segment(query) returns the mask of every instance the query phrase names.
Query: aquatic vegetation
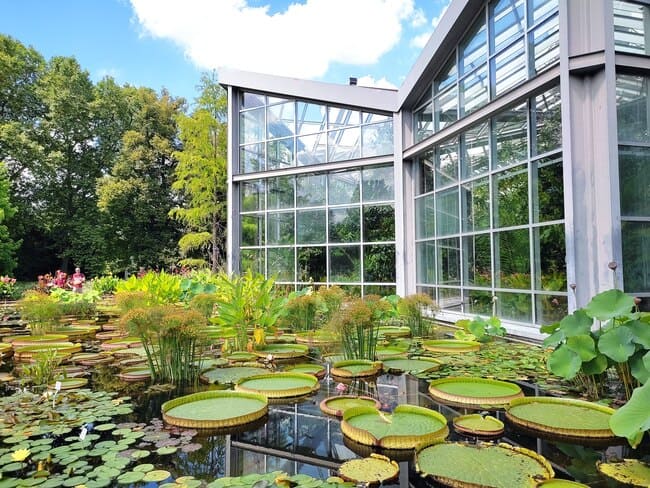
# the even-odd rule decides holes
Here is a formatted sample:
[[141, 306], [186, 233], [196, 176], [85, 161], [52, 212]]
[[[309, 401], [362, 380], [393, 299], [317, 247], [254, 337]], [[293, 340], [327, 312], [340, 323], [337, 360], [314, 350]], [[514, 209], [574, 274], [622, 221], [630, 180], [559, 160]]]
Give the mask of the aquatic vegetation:
[[433, 327], [433, 323], [430, 318], [439, 309], [434, 300], [428, 294], [419, 293], [417, 294], [409, 295], [399, 300], [397, 304], [397, 309], [400, 319], [410, 328], [411, 332], [414, 337], [426, 337], [431, 334]]

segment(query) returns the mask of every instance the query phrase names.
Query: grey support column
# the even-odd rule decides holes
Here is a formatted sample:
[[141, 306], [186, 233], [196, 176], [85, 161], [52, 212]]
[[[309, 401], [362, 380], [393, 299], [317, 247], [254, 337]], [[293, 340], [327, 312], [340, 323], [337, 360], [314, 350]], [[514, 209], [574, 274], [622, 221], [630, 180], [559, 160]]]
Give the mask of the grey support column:
[[231, 86], [228, 86], [228, 127], [227, 180], [228, 184], [227, 191], [227, 273], [239, 272], [239, 249], [240, 245], [239, 212], [239, 185], [233, 182], [233, 177], [236, 172], [234, 169], [239, 167], [239, 137], [238, 124], [239, 102], [238, 91]]
[[573, 0], [560, 2], [560, 52], [565, 204], [567, 247], [567, 283], [576, 285], [575, 295], [569, 294], [569, 310], [586, 305], [591, 296], [613, 286], [613, 275], [607, 264], [613, 261], [621, 263], [620, 218], [615, 87], [616, 81], [612, 0]]

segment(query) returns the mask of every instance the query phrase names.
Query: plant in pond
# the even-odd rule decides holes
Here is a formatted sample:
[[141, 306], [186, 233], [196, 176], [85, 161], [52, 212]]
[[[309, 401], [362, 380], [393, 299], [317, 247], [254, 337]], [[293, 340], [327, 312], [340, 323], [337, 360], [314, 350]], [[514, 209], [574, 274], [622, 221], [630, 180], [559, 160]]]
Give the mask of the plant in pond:
[[328, 323], [328, 327], [340, 336], [345, 359], [364, 359], [375, 360], [376, 350], [379, 332], [379, 324], [376, 320], [377, 311], [376, 307], [380, 300], [366, 299], [354, 298], [339, 310]]
[[101, 295], [106, 295], [113, 294], [116, 290], [118, 283], [122, 280], [110, 274], [109, 275], [101, 276], [91, 279], [91, 285], [92, 289], [97, 292]]
[[95, 316], [96, 312], [96, 303], [101, 296], [99, 292], [95, 290], [86, 291], [82, 293], [77, 293], [58, 288], [54, 288], [50, 295], [59, 302], [61, 309], [63, 315], [72, 315], [77, 317], [88, 318]]
[[182, 277], [174, 275], [163, 272], [149, 272], [139, 279], [136, 275], [132, 275], [128, 280], [120, 281], [117, 285], [116, 292], [128, 291], [130, 292], [137, 291], [146, 292], [152, 304], [167, 304], [179, 302], [182, 296], [181, 283]]
[[184, 276], [181, 281], [181, 300], [184, 302], [189, 302], [194, 296], [205, 293], [212, 294], [217, 291], [218, 275], [207, 269], [200, 269], [189, 272], [189, 275]]
[[34, 362], [23, 366], [21, 376], [23, 376], [35, 386], [42, 386], [50, 384], [55, 380], [56, 374], [56, 370], [62, 362], [62, 358], [55, 349], [39, 353], [34, 356]]
[[339, 311], [347, 296], [346, 292], [338, 286], [334, 285], [329, 287], [324, 286], [319, 288], [317, 294], [322, 300], [324, 304], [323, 317], [323, 323], [328, 323], [334, 315]]
[[434, 326], [427, 315], [433, 314], [438, 308], [435, 302], [430, 296], [423, 293], [408, 295], [397, 302], [397, 309], [399, 316], [405, 324], [410, 328], [412, 336], [417, 337], [425, 337], [430, 335]]
[[325, 309], [325, 305], [320, 295], [312, 292], [311, 287], [304, 290], [290, 294], [284, 308], [284, 312], [279, 323], [290, 327], [297, 332], [310, 331], [318, 328], [322, 319], [322, 316]]
[[12, 300], [18, 298], [16, 293], [17, 289], [16, 284], [16, 279], [8, 276], [0, 276], [0, 299], [7, 300]]
[[23, 318], [29, 323], [29, 327], [33, 335], [42, 335], [52, 332], [59, 323], [62, 315], [62, 310], [57, 300], [49, 295], [36, 291], [28, 291], [18, 303], [18, 308]]
[[630, 398], [633, 387], [647, 382], [650, 377], [650, 314], [636, 311], [634, 299], [616, 288], [597, 294], [586, 306], [565, 317], [558, 323], [542, 327], [541, 332], [552, 334], [544, 340], [544, 344], [555, 348], [548, 360], [548, 367], [555, 374], [567, 379], [576, 379], [585, 385], [589, 394], [596, 397], [601, 393], [604, 385], [605, 373], [610, 366], [614, 368], [624, 388], [625, 397]]
[[215, 321], [221, 325], [232, 328], [236, 331], [235, 342], [235, 349], [244, 351], [248, 342], [248, 330], [256, 328], [267, 330], [275, 325], [282, 313], [285, 300], [274, 288], [274, 278], [267, 279], [262, 275], [253, 273], [249, 270], [243, 276], [220, 274], [218, 283], [217, 304], [218, 315]]
[[[618, 436], [627, 438], [630, 445], [635, 448], [639, 445], [642, 440], [644, 433], [650, 431], [650, 410], [648, 407], [650, 404], [650, 382], [646, 382], [643, 386], [635, 388], [629, 401], [612, 415], [609, 424], [613, 432]], [[650, 355], [646, 353], [646, 362], [650, 363]], [[650, 369], [650, 364], [645, 365]]]
[[213, 293], [200, 293], [193, 296], [189, 302], [189, 308], [196, 311], [202, 315], [207, 319], [212, 317], [217, 299], [216, 295]]
[[[182, 309], [170, 306], [156, 306], [158, 307], [134, 308], [121, 317], [121, 323], [130, 333], [138, 336], [142, 343], [153, 380], [157, 382], [169, 382], [179, 385], [186, 385], [195, 383], [198, 379], [198, 373], [200, 369], [200, 360], [202, 349], [205, 344], [203, 334], [207, 321], [204, 316], [195, 311]], [[199, 362], [198, 366], [194, 366], [198, 357]]]
[[152, 305], [149, 295], [145, 292], [141, 291], [118, 291], [115, 295], [115, 302], [119, 310], [124, 313], [137, 308], [143, 308]]
[[496, 337], [502, 337], [506, 335], [506, 329], [502, 326], [501, 321], [498, 317], [494, 316], [486, 319], [477, 315], [473, 320], [462, 319], [456, 322], [457, 326], [462, 327], [462, 330], [457, 331], [453, 334], [457, 339], [468, 340], [477, 340], [481, 342], [488, 342], [492, 340]]

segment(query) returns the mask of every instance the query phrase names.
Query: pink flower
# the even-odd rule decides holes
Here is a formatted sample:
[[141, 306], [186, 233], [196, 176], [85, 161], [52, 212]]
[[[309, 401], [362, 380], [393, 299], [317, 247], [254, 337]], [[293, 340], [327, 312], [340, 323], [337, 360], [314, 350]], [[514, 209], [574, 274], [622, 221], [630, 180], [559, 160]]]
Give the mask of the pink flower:
[[336, 386], [336, 390], [340, 393], [345, 393], [343, 392], [347, 391], [347, 386], [343, 383], [338, 383]]

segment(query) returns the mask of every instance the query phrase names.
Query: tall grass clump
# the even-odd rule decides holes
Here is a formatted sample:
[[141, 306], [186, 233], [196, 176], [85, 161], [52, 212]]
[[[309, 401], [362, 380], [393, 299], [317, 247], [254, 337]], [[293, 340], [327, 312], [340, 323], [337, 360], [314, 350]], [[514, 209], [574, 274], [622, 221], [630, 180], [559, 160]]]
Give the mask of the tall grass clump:
[[60, 304], [54, 297], [38, 291], [29, 291], [24, 294], [22, 299], [18, 301], [18, 309], [23, 319], [27, 321], [32, 335], [42, 335], [50, 333], [59, 325], [63, 313]]
[[426, 337], [432, 334], [433, 326], [431, 320], [427, 318], [427, 314], [434, 312], [438, 309], [437, 305], [433, 299], [427, 294], [419, 293], [417, 294], [409, 295], [399, 300], [397, 307], [398, 315], [402, 322], [410, 328], [412, 337]]
[[333, 315], [327, 327], [340, 336], [345, 359], [362, 359], [375, 360], [381, 316], [384, 306], [378, 297], [369, 296], [365, 298], [354, 298], [342, 305], [338, 312]]

